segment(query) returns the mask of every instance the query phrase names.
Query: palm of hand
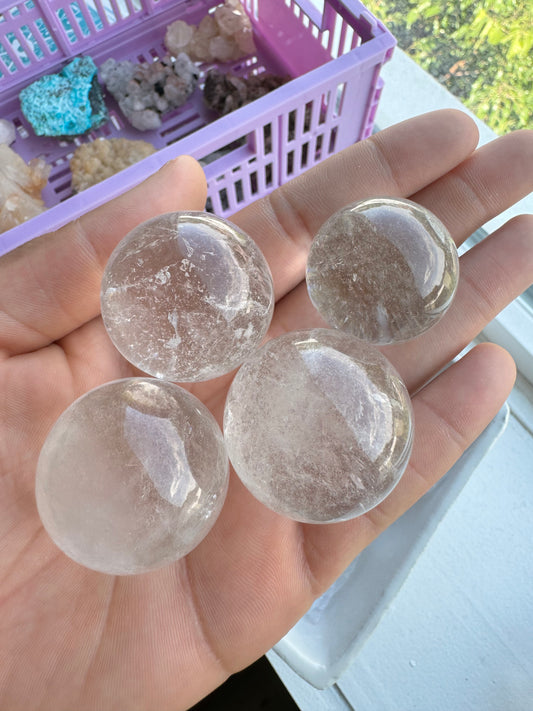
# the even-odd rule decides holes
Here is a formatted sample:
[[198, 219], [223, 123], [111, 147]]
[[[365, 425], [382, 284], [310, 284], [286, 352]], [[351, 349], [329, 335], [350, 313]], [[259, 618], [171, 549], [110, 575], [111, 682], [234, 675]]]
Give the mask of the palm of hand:
[[[202, 209], [206, 192], [197, 166], [187, 160], [166, 166], [146, 184], [53, 236], [36, 242], [3, 259], [0, 268], [0, 411], [0, 572], [0, 705], [7, 708], [187, 708], [236, 670], [252, 662], [280, 638], [366, 544], [421, 496], [446, 470], [490, 420], [513, 385], [513, 365], [506, 353], [493, 346], [480, 347], [419, 391], [505, 304], [529, 285], [533, 256], [526, 218], [509, 225], [461, 260], [462, 285], [451, 311], [436, 328], [415, 342], [385, 349], [414, 393], [416, 442], [411, 463], [399, 486], [380, 507], [351, 522], [321, 526], [300, 525], [266, 510], [233, 476], [224, 510], [211, 533], [189, 556], [162, 570], [129, 578], [113, 578], [77, 566], [56, 549], [39, 523], [33, 493], [35, 467], [39, 449], [56, 417], [78, 396], [101, 383], [137, 374], [113, 349], [98, 316], [98, 285], [102, 267], [113, 246], [133, 225], [156, 214], [176, 209]], [[353, 148], [234, 219], [257, 240], [271, 265], [279, 298], [271, 334], [320, 324], [300, 282], [310, 236], [333, 211], [352, 201], [375, 194], [405, 195], [428, 206], [442, 218], [458, 242], [525, 192], [532, 136], [523, 133], [500, 141], [472, 156], [476, 133], [466, 117], [443, 112], [401, 125]], [[229, 377], [190, 388], [220, 417]], [[513, 168], [503, 190], [493, 189], [506, 161]], [[482, 272], [491, 288], [472, 285]], [[177, 190], [164, 190], [170, 177]], [[331, 177], [346, 176], [341, 185]]]

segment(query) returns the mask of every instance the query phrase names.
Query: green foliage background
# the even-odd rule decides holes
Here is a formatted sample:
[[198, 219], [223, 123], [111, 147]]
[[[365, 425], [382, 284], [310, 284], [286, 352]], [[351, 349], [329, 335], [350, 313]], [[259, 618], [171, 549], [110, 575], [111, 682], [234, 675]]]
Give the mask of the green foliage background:
[[444, 85], [471, 110], [497, 133], [502, 134], [517, 128], [533, 127], [533, 0], [364, 0], [367, 7], [388, 26], [397, 39], [399, 46], [421, 66]]

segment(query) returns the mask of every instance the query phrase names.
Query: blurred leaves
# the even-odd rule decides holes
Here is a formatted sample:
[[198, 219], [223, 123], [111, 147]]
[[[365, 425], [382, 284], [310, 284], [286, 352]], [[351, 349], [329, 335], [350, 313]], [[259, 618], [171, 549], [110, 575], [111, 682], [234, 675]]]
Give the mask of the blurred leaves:
[[385, 23], [397, 38], [399, 46], [492, 128], [496, 133], [504, 133], [510, 130], [533, 126], [533, 2], [529, 0], [417, 0], [366, 0], [367, 7]]

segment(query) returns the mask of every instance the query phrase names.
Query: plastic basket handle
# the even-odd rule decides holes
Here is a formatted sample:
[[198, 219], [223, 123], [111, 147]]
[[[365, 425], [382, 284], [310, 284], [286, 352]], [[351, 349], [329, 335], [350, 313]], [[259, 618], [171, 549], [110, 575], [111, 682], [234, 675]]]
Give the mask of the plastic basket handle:
[[362, 18], [369, 27], [369, 30], [375, 29], [376, 21], [364, 6], [357, 0], [324, 0], [323, 12], [318, 8], [312, 0], [293, 0], [317, 27], [321, 31], [325, 31], [329, 30], [333, 32], [339, 13], [348, 23], [351, 18]]

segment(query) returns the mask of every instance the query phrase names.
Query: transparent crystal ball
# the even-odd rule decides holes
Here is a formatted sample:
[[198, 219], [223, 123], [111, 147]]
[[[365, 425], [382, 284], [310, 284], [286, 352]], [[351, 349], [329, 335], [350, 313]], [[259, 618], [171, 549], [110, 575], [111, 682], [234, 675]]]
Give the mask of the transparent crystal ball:
[[313, 241], [308, 258], [306, 279], [310, 297], [314, 305], [329, 325], [372, 343], [381, 345], [408, 340], [421, 334], [438, 322], [451, 304], [457, 287], [459, 266], [456, 246], [443, 223], [428, 210], [409, 200], [393, 198], [376, 198], [355, 203], [338, 211], [322, 226]]
[[261, 343], [271, 321], [274, 305], [272, 276], [265, 259], [253, 240], [233, 224], [221, 218], [203, 212], [176, 212], [159, 216], [139, 225], [124, 238], [112, 253], [104, 272], [101, 289], [101, 307], [104, 324], [115, 346], [128, 361], [144, 372], [157, 377], [184, 382], [208, 380], [233, 370]]
[[253, 495], [269, 508], [283, 515], [302, 522], [321, 523], [346, 520], [364, 513], [382, 501], [398, 482], [409, 460], [413, 437], [413, 425], [410, 399], [403, 381], [388, 360], [374, 347], [342, 332], [326, 329], [311, 329], [287, 334], [270, 341], [252, 355], [240, 368], [229, 390], [224, 415], [224, 436], [230, 460], [238, 476]]
[[102, 385], [79, 398], [60, 416], [46, 439], [38, 460], [36, 486], [37, 505], [43, 525], [58, 547], [80, 564], [105, 573], [122, 575], [145, 572], [171, 563], [191, 551], [208, 533], [222, 508], [228, 484], [228, 461], [221, 431], [213, 416], [201, 402], [177, 385], [149, 378], [129, 378]]

